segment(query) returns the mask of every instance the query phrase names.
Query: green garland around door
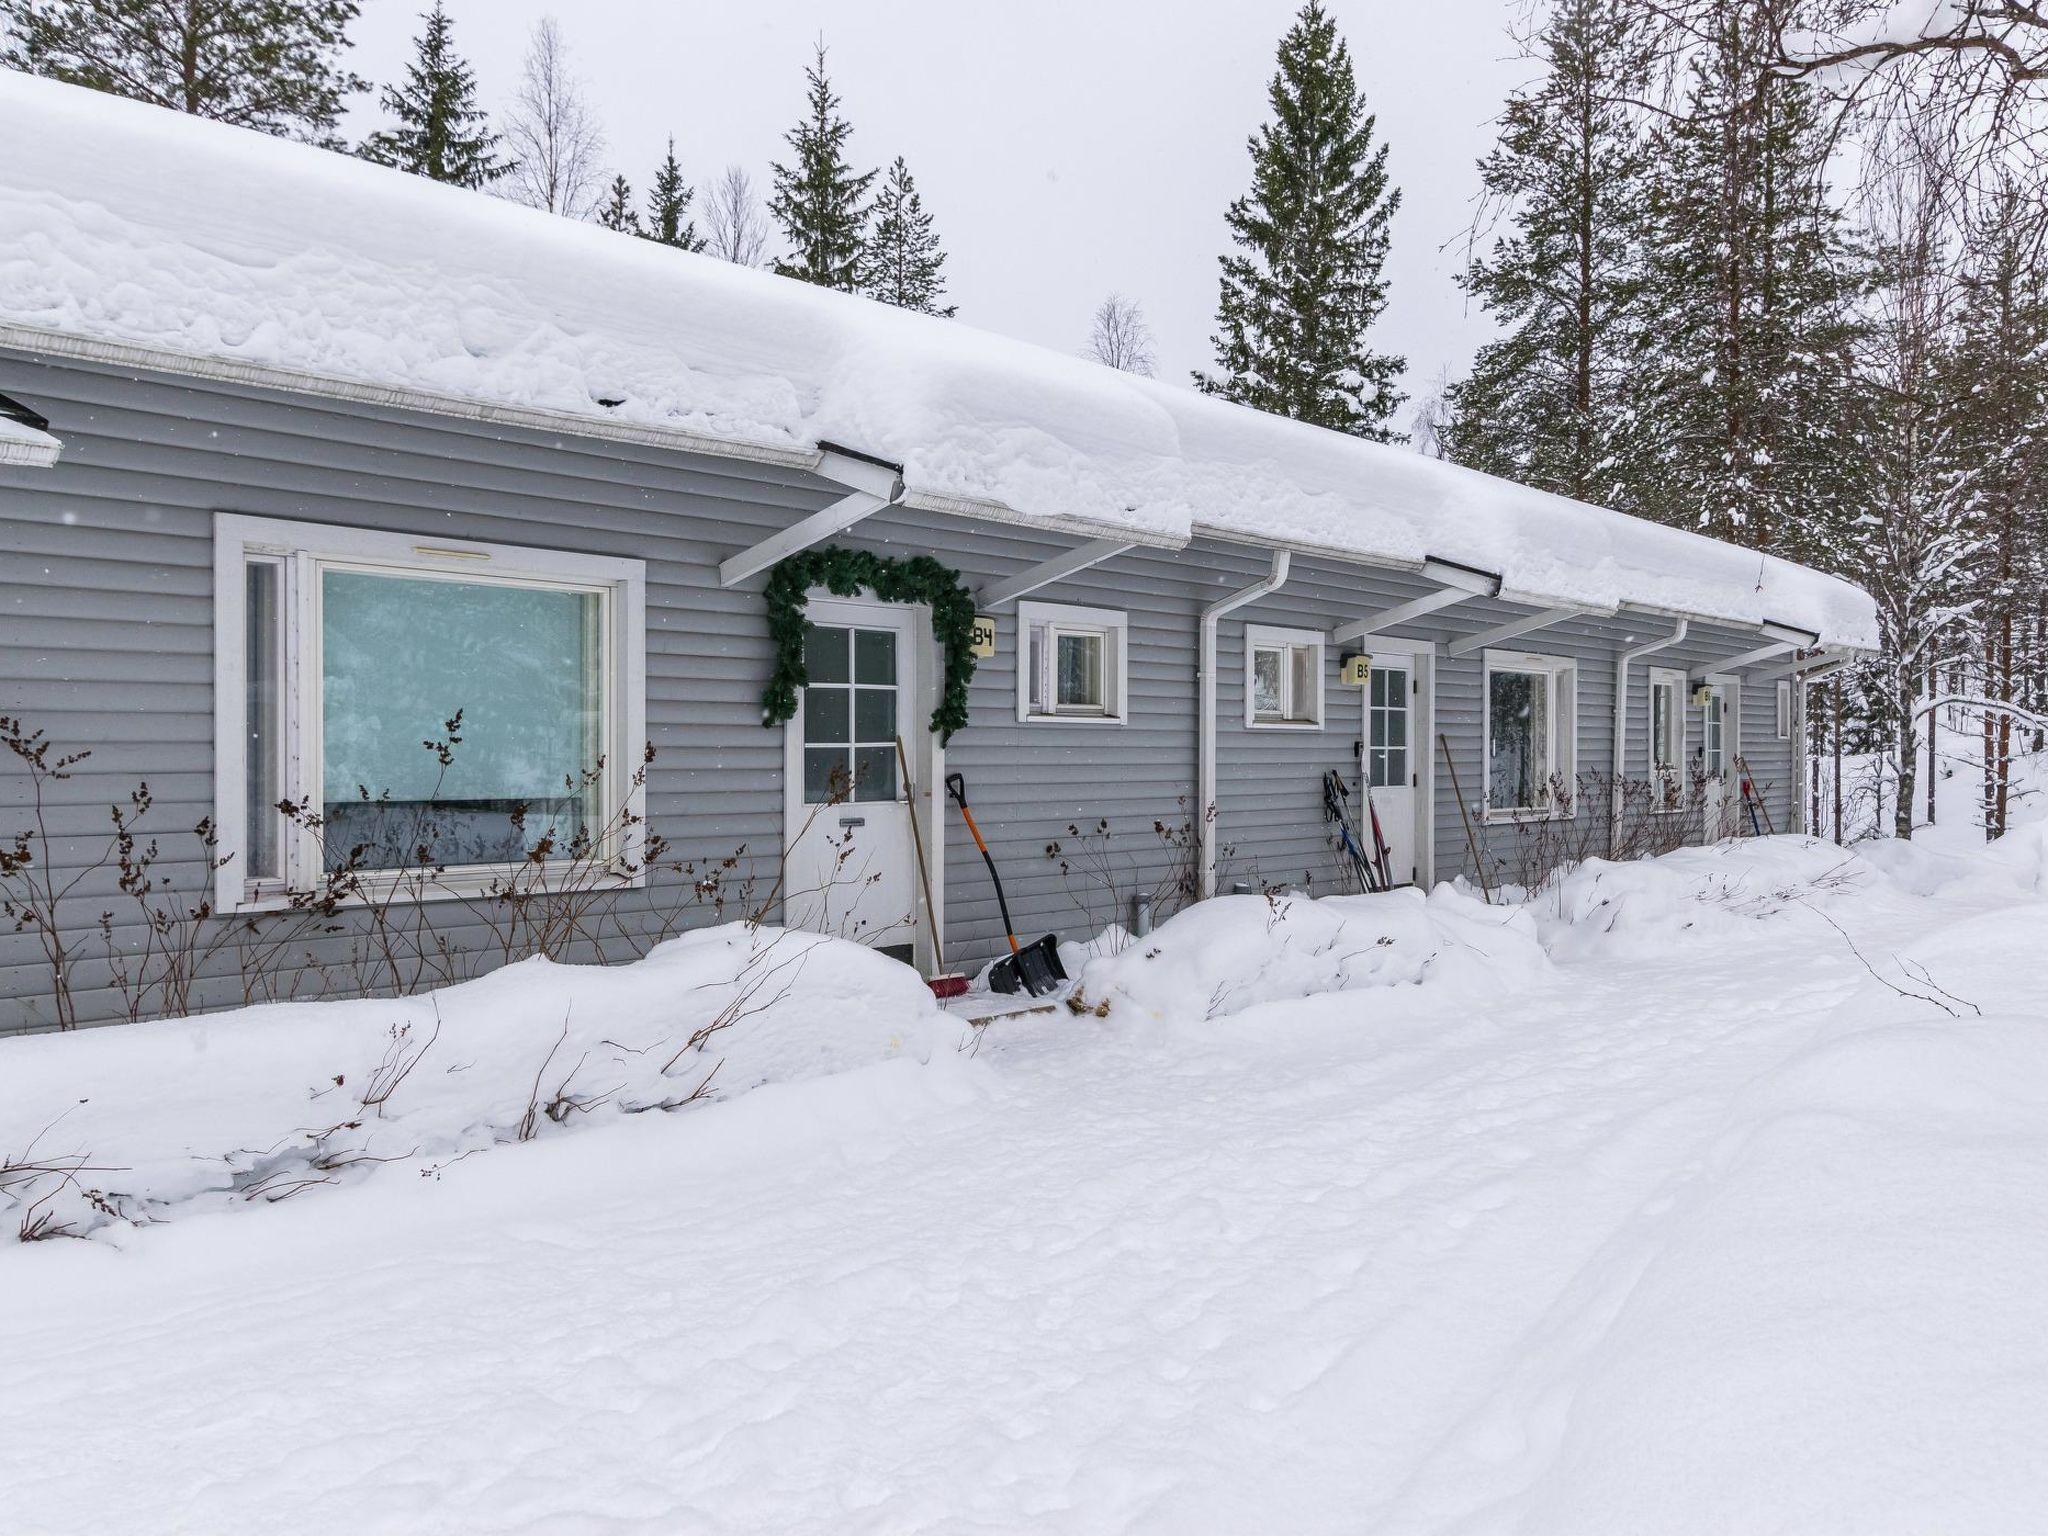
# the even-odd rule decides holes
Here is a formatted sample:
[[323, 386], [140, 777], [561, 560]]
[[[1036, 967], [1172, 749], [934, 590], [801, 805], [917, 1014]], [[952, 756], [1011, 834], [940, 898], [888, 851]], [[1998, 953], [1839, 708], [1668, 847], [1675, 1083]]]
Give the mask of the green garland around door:
[[972, 643], [975, 603], [955, 571], [927, 555], [896, 558], [827, 545], [787, 557], [773, 567], [765, 590], [769, 631], [776, 648], [775, 666], [763, 697], [763, 724], [772, 727], [792, 719], [797, 709], [799, 692], [808, 680], [805, 662], [806, 600], [811, 588], [820, 586], [839, 596], [851, 597], [867, 589], [885, 602], [924, 603], [930, 608], [934, 635], [945, 657], [944, 687], [929, 727], [944, 742], [968, 721], [968, 686], [976, 666]]

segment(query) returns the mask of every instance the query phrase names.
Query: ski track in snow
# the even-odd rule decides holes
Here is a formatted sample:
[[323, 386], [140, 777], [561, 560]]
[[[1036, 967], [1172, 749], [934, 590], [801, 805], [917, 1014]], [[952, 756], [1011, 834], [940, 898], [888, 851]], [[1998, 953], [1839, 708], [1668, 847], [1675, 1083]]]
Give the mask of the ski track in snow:
[[[2033, 1309], [2009, 1360], [2021, 1413], [1971, 1455], [1876, 1437], [1767, 1502], [1768, 1524], [1726, 1514], [1718, 1485], [1683, 1491], [1688, 1447], [1658, 1442], [1637, 1487], [1602, 1464], [1602, 1445], [1627, 1435], [1582, 1404], [1691, 1344], [1640, 1328], [1643, 1290], [1688, 1283], [1666, 1250], [1719, 1210], [1702, 1170], [1740, 1166], [1759, 1140], [1826, 1121], [1799, 1105], [1730, 1141], [1736, 1106], [1801, 1053], [1893, 1024], [1949, 1027], [1945, 1017], [1880, 988], [1817, 917], [1759, 922], [1753, 943], [1678, 940], [1667, 958], [1563, 964], [1496, 1009], [1450, 1008], [1414, 987], [1277, 1002], [1216, 1023], [1115, 1028], [1087, 1019], [1008, 1027], [975, 1059], [896, 1063], [482, 1156], [425, 1179], [404, 1172], [263, 1211], [203, 1216], [106, 1240], [0, 1251], [0, 1472], [10, 1532], [992, 1532], [2023, 1531], [2034, 1515], [2003, 1501], [2039, 1480], [2041, 1303], [2004, 1300], [1905, 1358], [1938, 1361]], [[1941, 980], [1980, 1003], [2039, 991], [2044, 960], [2016, 952], [1984, 899], [1951, 907], [1957, 932], [1991, 922], [1977, 948], [1958, 940]], [[1899, 897], [1856, 909], [1866, 954], [1939, 948], [1923, 903]], [[1754, 1404], [1762, 1421], [1799, 1383], [1765, 1373]], [[1782, 1355], [1799, 1341], [1765, 1316], [1754, 1351]], [[2020, 1150], [2036, 1191], [2048, 1173], [2035, 1142]], [[1572, 1476], [1607, 1492], [1590, 1518]], [[1942, 1517], [1918, 1522], [1916, 1486]]]

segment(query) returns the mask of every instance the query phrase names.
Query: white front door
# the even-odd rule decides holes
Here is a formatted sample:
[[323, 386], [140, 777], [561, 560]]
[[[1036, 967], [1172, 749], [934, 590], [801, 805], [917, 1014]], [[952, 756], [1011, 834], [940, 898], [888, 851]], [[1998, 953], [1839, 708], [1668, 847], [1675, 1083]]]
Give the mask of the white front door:
[[1739, 728], [1738, 683], [1728, 677], [1708, 679], [1703, 705], [1702, 770], [1704, 778], [1704, 837], [1709, 842], [1739, 833], [1741, 809], [1733, 759], [1740, 750], [1737, 734]]
[[1415, 749], [1418, 685], [1415, 657], [1407, 653], [1373, 654], [1364, 700], [1361, 777], [1367, 788], [1366, 804], [1361, 809], [1360, 841], [1370, 859], [1377, 851], [1373, 821], [1377, 817], [1379, 837], [1387, 847], [1387, 868], [1392, 885], [1414, 884], [1417, 879], [1417, 810], [1419, 770]]
[[813, 598], [809, 604], [805, 662], [809, 679], [786, 731], [784, 925], [854, 940], [911, 959], [918, 928], [918, 883], [908, 804], [901, 778], [895, 740], [900, 733], [914, 763], [923, 731], [917, 716], [917, 613], [905, 605]]

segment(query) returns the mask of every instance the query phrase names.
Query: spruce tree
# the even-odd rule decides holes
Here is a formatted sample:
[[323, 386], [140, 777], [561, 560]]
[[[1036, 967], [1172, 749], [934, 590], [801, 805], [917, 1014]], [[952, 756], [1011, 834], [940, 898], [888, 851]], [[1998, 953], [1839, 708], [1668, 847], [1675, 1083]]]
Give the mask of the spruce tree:
[[1651, 430], [1640, 411], [1654, 317], [1644, 301], [1651, 161], [1649, 137], [1635, 103], [1646, 99], [1653, 65], [1639, 12], [1629, 0], [1561, 0], [1537, 39], [1546, 73], [1534, 87], [1508, 101], [1498, 145], [1479, 165], [1485, 196], [1506, 211], [1512, 229], [1460, 281], [1506, 329], [1478, 351], [1469, 376], [1449, 389], [1440, 443], [1449, 456], [1472, 467], [1564, 495], [1633, 511], [1653, 476]]
[[844, 151], [851, 131], [829, 82], [822, 43], [807, 74], [809, 111], [807, 117], [784, 136], [794, 153], [791, 164], [775, 163], [769, 210], [791, 245], [790, 253], [773, 264], [778, 274], [852, 293], [858, 287], [869, 191], [877, 171], [853, 172]]
[[368, 84], [340, 65], [359, 0], [178, 0], [0, 0], [0, 20], [11, 35], [0, 64], [231, 124], [331, 144], [344, 97]]
[[1388, 185], [1385, 145], [1374, 147], [1375, 121], [1358, 90], [1348, 49], [1320, 0], [1308, 0], [1278, 48], [1278, 66], [1269, 90], [1272, 118], [1249, 142], [1254, 177], [1250, 193], [1233, 203], [1226, 219], [1239, 252], [1222, 257], [1215, 372], [1194, 376], [1198, 388], [1257, 408], [1375, 440], [1399, 441], [1385, 423], [1404, 398], [1395, 385], [1406, 362], [1368, 348], [1367, 333], [1387, 303], [1384, 263], [1400, 193]]
[[1662, 354], [1652, 408], [1664, 436], [1656, 516], [1755, 547], [1825, 562], [1847, 517], [1840, 463], [1854, 450], [1847, 439], [1856, 270], [1825, 180], [1828, 128], [1808, 85], [1770, 74], [1771, 34], [1753, 5], [1725, 0], [1705, 45], [1691, 62], [1684, 112], [1664, 136], [1654, 212], [1650, 297]]
[[945, 317], [954, 316], [957, 306], [940, 304], [946, 287], [942, 271], [945, 259], [935, 232], [933, 216], [925, 210], [903, 156], [896, 157], [874, 202], [872, 227], [860, 264], [859, 292], [896, 306]]
[[663, 163], [658, 170], [650, 190], [646, 227], [641, 231], [649, 240], [693, 252], [703, 251], [706, 243], [688, 214], [695, 192], [685, 181], [674, 153], [674, 141], [671, 136]]
[[639, 216], [633, 205], [633, 196], [630, 184], [623, 174], [615, 174], [595, 215], [596, 221], [608, 229], [625, 233], [643, 234]]
[[512, 165], [496, 153], [501, 141], [488, 127], [484, 112], [477, 106], [475, 77], [469, 65], [453, 48], [451, 23], [439, 1], [424, 16], [425, 30], [416, 41], [416, 55], [403, 84], [383, 88], [379, 104], [397, 120], [397, 127], [372, 134], [358, 151], [364, 158], [467, 189], [483, 187], [505, 175]]

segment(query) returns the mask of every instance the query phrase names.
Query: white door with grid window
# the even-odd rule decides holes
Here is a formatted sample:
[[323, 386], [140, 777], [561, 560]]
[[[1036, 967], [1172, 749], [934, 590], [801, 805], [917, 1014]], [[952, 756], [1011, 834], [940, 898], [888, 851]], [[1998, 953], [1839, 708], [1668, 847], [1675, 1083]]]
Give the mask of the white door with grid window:
[[917, 879], [912, 833], [896, 748], [899, 733], [914, 763], [922, 736], [916, 662], [917, 612], [906, 605], [814, 598], [809, 602], [805, 660], [809, 679], [786, 731], [784, 921], [789, 927], [841, 936], [911, 960], [918, 930]]
[[1738, 778], [1733, 760], [1740, 750], [1738, 735], [1738, 684], [1728, 677], [1708, 678], [1702, 706], [1703, 723], [1701, 765], [1704, 778], [1704, 833], [1706, 840], [1713, 841], [1739, 833], [1741, 814]]
[[1419, 770], [1416, 742], [1418, 683], [1415, 658], [1409, 653], [1373, 654], [1364, 697], [1361, 774], [1369, 795], [1360, 809], [1360, 842], [1370, 859], [1376, 851], [1372, 813], [1377, 815], [1379, 835], [1386, 845], [1388, 875], [1395, 886], [1417, 881], [1417, 813]]

